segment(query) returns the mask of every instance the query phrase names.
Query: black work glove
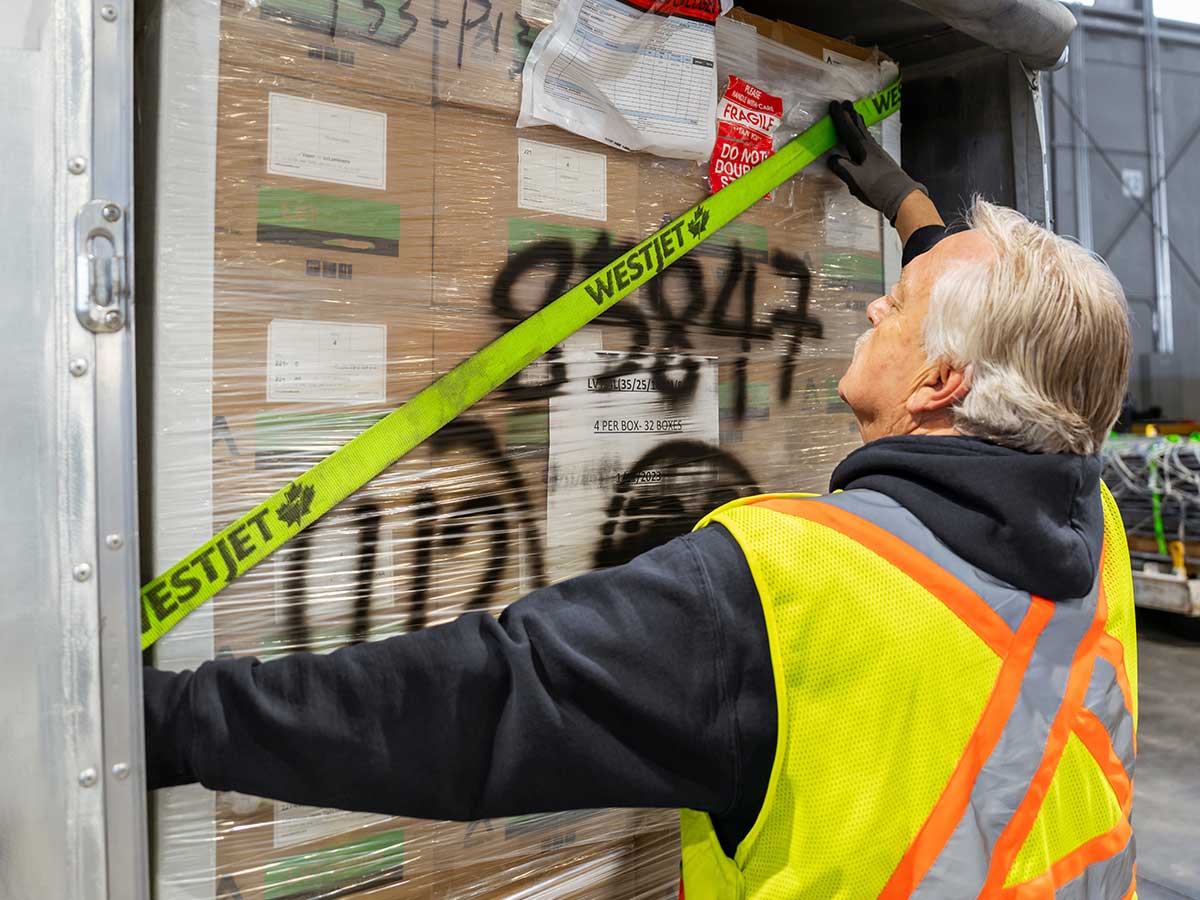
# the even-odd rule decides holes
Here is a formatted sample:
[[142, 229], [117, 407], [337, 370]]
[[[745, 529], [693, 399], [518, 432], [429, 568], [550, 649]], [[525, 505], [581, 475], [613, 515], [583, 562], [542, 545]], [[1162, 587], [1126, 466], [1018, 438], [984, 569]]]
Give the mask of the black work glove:
[[862, 117], [849, 101], [833, 101], [830, 105], [830, 115], [841, 143], [849, 154], [849, 158], [834, 153], [828, 161], [829, 168], [847, 185], [852, 195], [865, 204], [883, 213], [893, 225], [901, 205], [910, 194], [918, 190], [928, 195], [927, 189], [909, 176], [902, 169], [872, 137]]

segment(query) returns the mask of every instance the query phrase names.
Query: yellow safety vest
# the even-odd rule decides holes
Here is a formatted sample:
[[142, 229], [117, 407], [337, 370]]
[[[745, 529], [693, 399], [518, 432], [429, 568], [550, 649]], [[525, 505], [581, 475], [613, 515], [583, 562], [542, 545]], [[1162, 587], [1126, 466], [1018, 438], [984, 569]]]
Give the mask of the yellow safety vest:
[[855, 490], [814, 499], [783, 495], [742, 499], [716, 510], [697, 527], [718, 521], [738, 539], [758, 587], [767, 625], [778, 705], [778, 741], [766, 799], [754, 825], [731, 859], [724, 854], [707, 813], [682, 813], [683, 885], [686, 900], [797, 900], [801, 898], [1122, 898], [1135, 897], [1135, 850], [1130, 825], [1137, 708], [1136, 640], [1130, 566], [1124, 530], [1112, 495], [1102, 486], [1105, 532], [1100, 572], [1088, 597], [1050, 601], [1005, 585], [954, 554], [908, 511], [880, 493]]

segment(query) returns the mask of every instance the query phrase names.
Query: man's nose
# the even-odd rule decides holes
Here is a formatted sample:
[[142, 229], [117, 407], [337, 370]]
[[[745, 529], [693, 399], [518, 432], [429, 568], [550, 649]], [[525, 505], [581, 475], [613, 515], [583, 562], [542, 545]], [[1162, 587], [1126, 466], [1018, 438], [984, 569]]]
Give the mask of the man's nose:
[[872, 326], [876, 326], [882, 319], [886, 311], [887, 301], [887, 297], [881, 297], [868, 305], [867, 310], [867, 316]]

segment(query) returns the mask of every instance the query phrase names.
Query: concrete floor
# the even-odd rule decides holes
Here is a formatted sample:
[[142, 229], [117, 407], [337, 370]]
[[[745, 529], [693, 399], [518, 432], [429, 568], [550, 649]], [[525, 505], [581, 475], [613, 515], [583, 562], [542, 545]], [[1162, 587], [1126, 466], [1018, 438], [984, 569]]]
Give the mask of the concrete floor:
[[1140, 900], [1200, 900], [1200, 620], [1186, 620], [1167, 614], [1138, 610], [1139, 641], [1140, 715], [1133, 821], [1138, 849], [1138, 892]]

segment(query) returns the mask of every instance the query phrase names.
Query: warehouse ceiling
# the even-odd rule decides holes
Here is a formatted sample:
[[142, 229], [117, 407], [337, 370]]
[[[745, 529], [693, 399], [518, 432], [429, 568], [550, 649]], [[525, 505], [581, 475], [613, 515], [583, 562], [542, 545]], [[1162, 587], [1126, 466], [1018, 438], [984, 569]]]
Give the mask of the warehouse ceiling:
[[982, 46], [979, 42], [955, 30], [928, 13], [895, 0], [840, 0], [836, 3], [798, 4], [793, 0], [743, 0], [739, 5], [758, 15], [789, 22], [865, 46], [878, 46], [887, 54], [902, 64], [910, 64]]

